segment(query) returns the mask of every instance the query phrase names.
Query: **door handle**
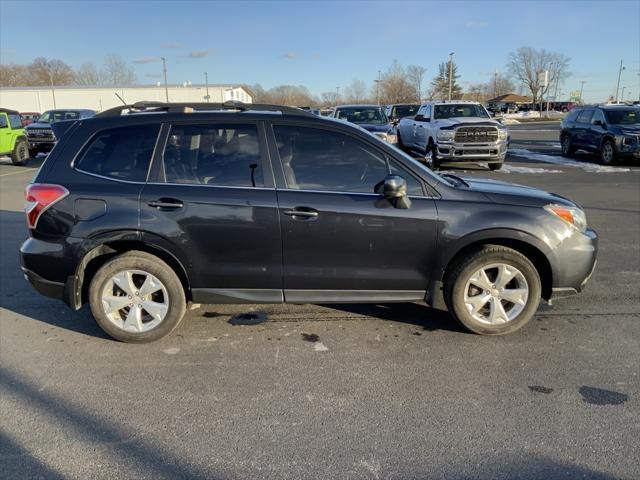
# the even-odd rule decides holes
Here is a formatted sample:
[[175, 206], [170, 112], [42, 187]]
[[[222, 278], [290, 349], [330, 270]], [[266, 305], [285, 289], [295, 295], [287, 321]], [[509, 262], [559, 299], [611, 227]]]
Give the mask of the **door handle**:
[[183, 208], [184, 204], [180, 200], [170, 199], [159, 199], [154, 201], [150, 201], [148, 204], [149, 206], [160, 209], [176, 209]]
[[319, 212], [317, 210], [306, 207], [296, 207], [291, 210], [284, 210], [283, 213], [288, 216], [306, 218], [316, 218], [319, 216]]

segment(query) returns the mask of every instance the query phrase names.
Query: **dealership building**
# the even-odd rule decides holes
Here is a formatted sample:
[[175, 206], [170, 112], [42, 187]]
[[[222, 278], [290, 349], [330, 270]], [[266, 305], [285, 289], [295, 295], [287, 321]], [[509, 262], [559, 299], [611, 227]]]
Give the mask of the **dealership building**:
[[91, 87], [69, 86], [39, 87], [16, 87], [0, 88], [0, 107], [12, 109], [22, 112], [43, 112], [51, 109], [78, 108], [102, 111], [122, 104], [122, 100], [128, 104], [140, 101], [156, 101], [165, 102], [168, 96], [169, 102], [207, 102], [207, 91], [210, 102], [240, 101], [246, 103], [252, 103], [252, 92], [248, 87], [241, 85], [196, 85], [186, 84], [177, 86], [170, 85], [166, 88], [162, 85], [118, 87]]

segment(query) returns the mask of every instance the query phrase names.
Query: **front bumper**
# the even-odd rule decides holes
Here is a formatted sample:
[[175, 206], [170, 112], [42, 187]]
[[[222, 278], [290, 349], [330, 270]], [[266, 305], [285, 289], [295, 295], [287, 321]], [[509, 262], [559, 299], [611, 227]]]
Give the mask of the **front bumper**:
[[483, 143], [479, 144], [469, 143], [438, 142], [437, 147], [438, 157], [443, 161], [457, 161], [462, 162], [469, 161], [471, 162], [476, 161], [503, 162], [507, 153], [508, 142], [505, 140], [493, 143]]
[[566, 240], [549, 254], [549, 258], [553, 274], [552, 299], [571, 295], [582, 291], [594, 273], [597, 261], [598, 240], [597, 233], [592, 229], [588, 228], [584, 233], [577, 232]]

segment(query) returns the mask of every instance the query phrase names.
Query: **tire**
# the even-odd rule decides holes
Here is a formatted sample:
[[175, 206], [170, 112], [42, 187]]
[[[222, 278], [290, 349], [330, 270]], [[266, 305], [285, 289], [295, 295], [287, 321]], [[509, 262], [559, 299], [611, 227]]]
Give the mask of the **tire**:
[[430, 156], [425, 156], [425, 165], [432, 170], [438, 170], [440, 165], [440, 161], [437, 156], [437, 147], [431, 139], [428, 144], [426, 149], [429, 154], [430, 151]]
[[404, 145], [399, 131], [398, 130], [397, 137], [397, 148], [404, 152], [407, 152], [407, 148]]
[[36, 158], [39, 153], [39, 150], [35, 149], [29, 149], [29, 154], [30, 158]]
[[603, 165], [610, 165], [616, 162], [616, 150], [613, 141], [606, 139], [602, 144], [600, 151], [600, 163]]
[[[90, 284], [89, 291], [89, 302], [92, 313], [98, 324], [108, 335], [120, 341], [130, 343], [148, 343], [159, 339], [169, 334], [178, 326], [184, 315], [186, 308], [185, 292], [180, 280], [172, 268], [160, 259], [145, 252], [131, 251], [113, 258], [107, 262], [97, 271]], [[107, 294], [113, 299], [121, 298], [124, 300], [112, 300], [113, 309], [109, 312], [104, 309], [109, 304]], [[148, 278], [150, 282], [146, 296], [141, 287]], [[131, 272], [129, 277], [123, 272]], [[128, 297], [132, 299], [128, 306]], [[155, 317], [149, 312], [156, 312]], [[136, 308], [136, 300], [140, 302]]]
[[[541, 298], [541, 283], [539, 275], [532, 263], [524, 255], [510, 248], [494, 245], [488, 245], [459, 259], [446, 275], [444, 286], [445, 301], [450, 312], [463, 326], [474, 333], [488, 335], [500, 335], [513, 332], [521, 328], [530, 321], [537, 309]], [[476, 286], [483, 277], [475, 275], [480, 269], [484, 271], [489, 284], [486, 290]], [[508, 283], [501, 283], [497, 275], [501, 268], [504, 265], [504, 272], [514, 277]], [[518, 298], [520, 302], [510, 302], [503, 297]], [[481, 307], [475, 314], [469, 310], [475, 306]], [[493, 308], [497, 301], [503, 309]], [[496, 312], [496, 316], [492, 317], [492, 312]], [[521, 293], [526, 289], [526, 295]], [[496, 277], [492, 277], [495, 270]], [[472, 302], [477, 295], [477, 300]]]
[[570, 157], [571, 156], [575, 153], [575, 149], [572, 144], [571, 139], [569, 135], [566, 134], [561, 137], [561, 146], [562, 156], [566, 157]]
[[27, 141], [24, 139], [17, 139], [13, 150], [11, 154], [11, 160], [14, 165], [18, 166], [22, 166], [26, 165], [30, 157], [28, 145]]
[[489, 163], [488, 165], [490, 170], [494, 171], [499, 170], [502, 168], [504, 162], [500, 162], [496, 163]]

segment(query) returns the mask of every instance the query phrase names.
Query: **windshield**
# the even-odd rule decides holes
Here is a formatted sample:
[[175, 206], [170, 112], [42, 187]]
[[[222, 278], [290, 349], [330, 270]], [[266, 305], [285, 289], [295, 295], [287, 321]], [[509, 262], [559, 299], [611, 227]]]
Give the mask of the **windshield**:
[[399, 118], [411, 116], [415, 115], [420, 106], [421, 105], [402, 105], [394, 107], [393, 114], [394, 117]]
[[380, 125], [387, 124], [388, 120], [385, 114], [380, 107], [347, 107], [337, 109], [335, 114], [336, 118], [342, 119], [357, 124], [363, 124]]
[[640, 124], [640, 109], [623, 109], [619, 110], [605, 110], [606, 119], [608, 123], [618, 125], [636, 125]]
[[38, 119], [38, 123], [53, 123], [66, 120], [74, 120], [79, 119], [79, 113], [75, 111], [47, 111]]
[[489, 117], [486, 111], [481, 105], [475, 104], [444, 104], [435, 106], [434, 119], [445, 119], [459, 117], [472, 117], [489, 118]]

